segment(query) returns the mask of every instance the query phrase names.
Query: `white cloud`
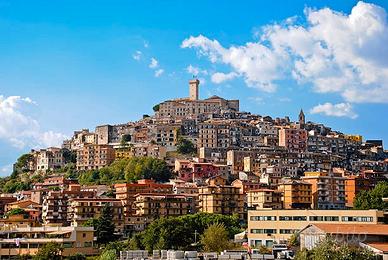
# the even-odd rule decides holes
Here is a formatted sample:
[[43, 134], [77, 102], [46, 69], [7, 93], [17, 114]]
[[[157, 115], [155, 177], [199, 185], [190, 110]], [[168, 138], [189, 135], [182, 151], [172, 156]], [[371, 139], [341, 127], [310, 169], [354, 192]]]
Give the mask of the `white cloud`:
[[133, 59], [134, 59], [138, 61], [140, 60], [142, 56], [142, 52], [141, 51], [137, 51], [132, 55]]
[[358, 116], [353, 110], [353, 108], [351, 104], [347, 103], [342, 103], [334, 104], [327, 102], [327, 103], [317, 105], [317, 106], [313, 107], [310, 111], [311, 114], [323, 114], [328, 116], [343, 117], [348, 117], [354, 119], [358, 117]]
[[13, 169], [13, 167], [10, 163], [10, 165], [7, 165], [0, 167], [0, 176], [7, 176], [11, 174]]
[[157, 77], [161, 76], [164, 72], [164, 70], [163, 69], [159, 69], [155, 71], [154, 76]]
[[237, 77], [238, 75], [237, 73], [233, 72], [227, 73], [227, 74], [219, 72], [215, 72], [217, 73], [212, 74], [211, 79], [212, 82], [218, 84], [219, 84], [225, 81], [231, 80]]
[[207, 70], [202, 70], [201, 68], [193, 66], [190, 64], [186, 69], [187, 73], [192, 74], [194, 76], [198, 76], [200, 74], [204, 75], [208, 75], [208, 74]]
[[194, 48], [200, 56], [205, 56], [213, 63], [219, 63], [227, 65], [236, 73], [244, 79], [248, 86], [256, 87], [267, 92], [272, 92], [276, 90], [279, 81], [293, 77], [300, 84], [311, 84], [313, 91], [320, 93], [336, 93], [342, 97], [346, 103], [388, 103], [388, 26], [386, 10], [378, 6], [360, 1], [354, 6], [349, 14], [340, 13], [327, 8], [317, 10], [305, 9], [306, 23], [297, 23], [297, 18], [288, 19], [279, 24], [272, 24], [262, 27], [260, 32], [256, 34], [259, 39], [255, 42], [248, 42], [242, 45], [224, 47], [216, 40], [212, 40], [204, 36], [190, 37], [184, 40], [181, 45], [182, 48]]
[[13, 146], [20, 149], [27, 147], [33, 148], [53, 146], [58, 146], [66, 136], [60, 133], [56, 133], [51, 131], [42, 131], [37, 120], [26, 114], [25, 110], [31, 105], [36, 104], [29, 97], [25, 98], [18, 96], [13, 96], [5, 97], [0, 94], [0, 139], [10, 143]]
[[144, 48], [149, 48], [149, 42], [148, 41], [144, 41], [143, 44]]
[[149, 65], [149, 68], [154, 69], [158, 68], [159, 64], [158, 66], [158, 60], [154, 59], [156, 58], [151, 58], [151, 61]]
[[287, 97], [280, 97], [278, 100], [281, 102], [290, 102], [293, 100], [291, 98]]
[[247, 99], [257, 104], [261, 105], [265, 104], [264, 99], [261, 97], [250, 97]]

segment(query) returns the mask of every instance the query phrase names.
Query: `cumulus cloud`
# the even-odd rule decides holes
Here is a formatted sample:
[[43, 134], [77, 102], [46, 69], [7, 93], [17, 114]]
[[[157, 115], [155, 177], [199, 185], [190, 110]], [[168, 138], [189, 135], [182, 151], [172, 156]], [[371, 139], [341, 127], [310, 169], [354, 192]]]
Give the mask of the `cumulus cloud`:
[[216, 84], [219, 84], [225, 81], [231, 80], [237, 77], [238, 75], [237, 73], [233, 72], [227, 73], [227, 74], [219, 72], [215, 72], [217, 73], [212, 74], [211, 79], [212, 82]]
[[164, 70], [162, 69], [157, 69], [154, 74], [156, 76], [154, 77], [158, 77], [161, 76], [164, 72]]
[[13, 96], [5, 97], [0, 94], [0, 139], [9, 143], [14, 147], [21, 149], [27, 147], [33, 148], [53, 146], [58, 146], [66, 136], [60, 133], [56, 133], [52, 131], [42, 131], [42, 130], [37, 120], [28, 115], [24, 110], [30, 106], [36, 104], [31, 99], [18, 96]]
[[328, 102], [326, 103], [317, 105], [310, 110], [310, 113], [315, 114], [323, 114], [327, 116], [344, 117], [348, 117], [354, 119], [358, 117], [358, 116], [353, 110], [353, 108], [351, 104], [347, 103], [343, 103], [333, 104]]
[[313, 91], [320, 93], [336, 93], [342, 97], [345, 103], [388, 103], [388, 29], [387, 14], [384, 9], [376, 5], [360, 1], [354, 6], [349, 15], [326, 8], [315, 10], [305, 9], [305, 23], [298, 23], [296, 18], [287, 19], [283, 22], [264, 26], [256, 34], [258, 40], [240, 45], [225, 47], [215, 39], [210, 39], [202, 35], [189, 37], [182, 42], [181, 48], [194, 48], [200, 56], [206, 56], [211, 63], [217, 63], [228, 65], [236, 74], [244, 79], [248, 86], [255, 87], [268, 92], [274, 92], [279, 86], [279, 80], [293, 78], [300, 84], [307, 84], [312, 86]]
[[159, 65], [158, 64], [158, 60], [154, 59], [156, 58], [151, 58], [151, 61], [149, 65], [149, 68], [154, 69], [158, 67]]
[[136, 51], [132, 56], [134, 60], [140, 61], [138, 60], [140, 60], [142, 56], [142, 52], [140, 51]]
[[202, 70], [201, 68], [194, 66], [193, 66], [190, 64], [186, 69], [187, 73], [192, 74], [194, 76], [198, 76], [200, 74], [204, 75], [208, 75], [208, 74], [207, 70]]

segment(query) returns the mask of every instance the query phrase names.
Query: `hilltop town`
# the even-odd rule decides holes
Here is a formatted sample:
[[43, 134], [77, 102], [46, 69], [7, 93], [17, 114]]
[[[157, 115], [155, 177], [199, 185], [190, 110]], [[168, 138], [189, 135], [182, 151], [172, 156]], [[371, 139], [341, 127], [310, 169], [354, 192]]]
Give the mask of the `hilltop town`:
[[[141, 120], [115, 125], [99, 125], [92, 131], [88, 129], [76, 130], [71, 138], [63, 141], [62, 147], [44, 147], [22, 155], [15, 164], [12, 175], [1, 180], [0, 213], [0, 255], [16, 256], [22, 254], [35, 255], [42, 245], [54, 240], [63, 245], [63, 254], [67, 256], [79, 253], [86, 255], [99, 255], [97, 244], [105, 239], [92, 222], [106, 213], [111, 212], [115, 241], [127, 240], [148, 232], [150, 225], [165, 217], [184, 219], [193, 216], [225, 215], [223, 221], [235, 221], [239, 233], [233, 233], [235, 243], [253, 248], [270, 248], [279, 244], [289, 244], [294, 234], [299, 232], [301, 246], [305, 248], [313, 247], [303, 237], [307, 231], [316, 236], [337, 233], [343, 235], [352, 232], [356, 235], [365, 234], [364, 246], [378, 250], [376, 243], [387, 242], [388, 230], [388, 215], [383, 210], [388, 204], [381, 196], [373, 197], [388, 178], [388, 152], [384, 149], [382, 140], [364, 140], [361, 135], [340, 132], [322, 124], [308, 121], [302, 109], [295, 123], [289, 117], [275, 118], [240, 111], [240, 100], [228, 100], [218, 96], [213, 96], [202, 100], [199, 96], [200, 82], [197, 78], [189, 81], [189, 97], [163, 101], [153, 107], [154, 115], [144, 115]], [[156, 242], [152, 246], [143, 244], [147, 250], [165, 249]], [[202, 231], [196, 228], [187, 234], [194, 244], [194, 233]], [[163, 236], [155, 231], [158, 238]]]

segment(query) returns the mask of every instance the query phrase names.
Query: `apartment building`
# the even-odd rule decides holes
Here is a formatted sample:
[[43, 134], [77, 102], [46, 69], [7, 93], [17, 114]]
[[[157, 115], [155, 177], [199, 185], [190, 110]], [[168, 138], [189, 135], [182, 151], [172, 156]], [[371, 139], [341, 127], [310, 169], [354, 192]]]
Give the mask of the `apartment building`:
[[105, 145], [110, 144], [117, 144], [121, 142], [123, 136], [129, 134], [130, 134], [133, 129], [132, 125], [128, 123], [128, 124], [109, 125], [105, 125], [97, 126], [95, 129], [95, 133], [97, 136], [97, 144]]
[[202, 114], [220, 113], [223, 110], [228, 110], [239, 111], [239, 100], [226, 100], [222, 98], [217, 96], [213, 96], [207, 99], [203, 100], [199, 100], [199, 85], [200, 83], [198, 79], [194, 79], [189, 81], [189, 97], [165, 101], [159, 104], [159, 109], [156, 113], [156, 117], [161, 118], [171, 118], [180, 119], [195, 118]]
[[38, 171], [47, 171], [51, 170], [58, 169], [64, 166], [64, 159], [63, 155], [62, 150], [61, 148], [51, 147], [46, 149], [42, 149], [37, 152], [37, 161], [36, 165]]
[[81, 148], [77, 150], [77, 159], [76, 166], [77, 170], [88, 170], [99, 169], [106, 166], [110, 165], [114, 161], [115, 157], [115, 152], [112, 146], [108, 145], [96, 144], [86, 144]]
[[113, 221], [115, 225], [115, 233], [122, 234], [124, 230], [124, 223], [125, 219], [123, 213], [124, 212], [123, 205], [121, 201], [117, 199], [107, 198], [71, 198], [68, 200], [67, 221], [73, 226], [80, 226], [84, 223], [90, 219], [97, 219], [101, 215], [102, 211], [107, 203], [111, 208], [113, 217]]
[[211, 185], [199, 187], [199, 193], [198, 197], [199, 209], [200, 212], [204, 212], [229, 215], [237, 214], [243, 220], [244, 208], [244, 195], [241, 189], [237, 187], [224, 185]]
[[351, 225], [358, 224], [369, 224], [374, 225], [383, 223], [387, 220], [383, 211], [371, 210], [311, 210], [307, 209], [303, 210], [274, 210], [265, 209], [261, 210], [248, 210], [248, 242], [253, 247], [258, 247], [262, 245], [270, 247], [275, 243], [287, 243], [287, 241], [294, 233], [299, 231], [311, 223], [322, 223], [345, 224]]
[[277, 209], [281, 209], [283, 208], [282, 197], [282, 192], [280, 191], [269, 189], [255, 189], [247, 192], [247, 205], [248, 209], [262, 209], [266, 208]]
[[135, 199], [135, 194], [173, 194], [173, 185], [169, 184], [164, 184], [156, 183], [151, 180], [140, 180], [135, 183], [125, 183], [115, 184], [114, 186], [116, 197], [116, 199], [120, 200], [123, 204], [124, 210], [124, 215], [126, 219], [126, 225], [125, 229], [130, 230], [134, 229], [131, 223], [134, 222], [132, 216], [134, 216], [136, 212], [136, 209], [134, 205]]
[[231, 173], [230, 166], [211, 163], [201, 162], [196, 162], [185, 160], [175, 160], [175, 170], [178, 174], [179, 179], [186, 181], [201, 182], [206, 179], [215, 176], [219, 175], [227, 179]]
[[68, 211], [68, 203], [69, 199], [74, 198], [94, 198], [97, 194], [93, 191], [82, 191], [80, 185], [70, 185], [68, 190], [56, 191], [49, 191], [43, 200], [42, 209], [42, 215], [43, 223], [46, 224], [68, 225], [70, 224], [67, 219]]
[[44, 226], [42, 227], [4, 227], [0, 229], [0, 256], [7, 258], [16, 258], [21, 255], [35, 255], [41, 247], [50, 242], [55, 242], [62, 246], [63, 248], [62, 256], [70, 256], [79, 253], [86, 255], [94, 255], [98, 254], [98, 250], [95, 246], [94, 227], [76, 227]]
[[50, 177], [45, 179], [44, 182], [38, 182], [33, 184], [33, 188], [34, 190], [49, 189], [57, 188], [60, 189], [66, 189], [72, 184], [78, 184], [78, 181], [76, 180], [68, 179], [63, 176], [53, 176], [55, 177]]
[[305, 152], [307, 148], [307, 131], [303, 129], [297, 128], [282, 128], [280, 129], [279, 130], [279, 146], [285, 147], [289, 150], [287, 151], [296, 152]]
[[150, 223], [157, 218], [164, 217], [176, 216], [180, 216], [188, 214], [194, 214], [196, 211], [196, 195], [184, 194], [166, 194], [144, 193], [139, 193], [134, 196], [135, 200], [134, 201], [135, 216], [144, 218], [146, 221], [146, 223]]
[[301, 178], [303, 181], [308, 182], [312, 184], [311, 188], [312, 190], [313, 201], [312, 206], [315, 209], [344, 209], [346, 200], [345, 197], [345, 182], [346, 178], [339, 173], [329, 172], [305, 172], [305, 176]]
[[282, 181], [282, 182], [278, 184], [278, 190], [282, 192], [283, 194], [282, 200], [284, 209], [310, 209], [312, 204], [312, 200], [313, 196], [312, 191], [312, 184], [308, 182], [303, 181], [299, 180], [287, 179]]
[[157, 125], [156, 128], [156, 136], [155, 140], [158, 145], [167, 147], [167, 150], [173, 150], [173, 149], [176, 145], [178, 140], [178, 136], [180, 128], [180, 125], [176, 124], [165, 124], [161, 125]]

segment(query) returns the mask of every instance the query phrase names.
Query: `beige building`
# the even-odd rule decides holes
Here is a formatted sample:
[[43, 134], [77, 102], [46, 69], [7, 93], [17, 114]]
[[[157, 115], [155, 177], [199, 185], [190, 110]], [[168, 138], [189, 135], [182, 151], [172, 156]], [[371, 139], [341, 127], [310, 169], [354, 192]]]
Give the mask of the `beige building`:
[[90, 219], [98, 219], [101, 214], [104, 207], [107, 203], [111, 208], [113, 217], [113, 221], [115, 225], [115, 232], [121, 234], [124, 230], [124, 220], [125, 222], [123, 205], [121, 201], [116, 199], [106, 198], [71, 198], [68, 202], [67, 218], [69, 223], [73, 226], [80, 226]]
[[63, 154], [61, 148], [51, 147], [46, 149], [41, 149], [41, 150], [37, 152], [37, 170], [40, 171], [47, 171], [51, 170], [58, 169], [64, 166], [64, 161]]
[[265, 208], [278, 209], [282, 209], [282, 192], [280, 191], [269, 189], [254, 189], [248, 191], [246, 197], [247, 195], [247, 205], [249, 209], [261, 209]]
[[208, 186], [199, 187], [199, 195], [198, 199], [199, 203], [199, 211], [204, 212], [222, 214], [229, 215], [238, 214], [241, 219], [243, 219], [244, 207], [244, 195], [241, 189], [237, 187], [224, 185], [210, 185]]
[[248, 210], [248, 241], [251, 246], [256, 247], [262, 245], [270, 247], [275, 243], [284, 243], [290, 238], [292, 234], [302, 229], [311, 223], [321, 223], [344, 224], [380, 224], [384, 222], [384, 212], [375, 210], [309, 210]]
[[151, 223], [154, 219], [162, 217], [176, 216], [180, 216], [188, 214], [192, 214], [196, 212], [196, 199], [197, 195], [175, 194], [158, 194], [153, 193], [149, 194], [135, 194], [134, 208], [136, 211], [135, 216], [144, 218], [146, 221], [146, 223]]
[[110, 165], [114, 161], [115, 157], [115, 152], [112, 146], [108, 145], [88, 144], [77, 150], [77, 160], [76, 164], [77, 170], [88, 170], [99, 169], [106, 166]]
[[189, 81], [189, 90], [190, 94], [189, 98], [185, 98], [163, 101], [159, 106], [159, 111], [156, 112], [156, 116], [160, 118], [166, 117], [178, 119], [192, 118], [196, 118], [200, 114], [204, 114], [219, 113], [223, 110], [228, 110], [239, 111], [239, 100], [226, 100], [217, 96], [214, 96], [204, 100], [199, 100], [199, 80], [195, 79]]
[[5, 227], [0, 230], [0, 256], [7, 258], [12, 258], [22, 255], [35, 255], [41, 247], [50, 242], [55, 242], [60, 244], [63, 248], [62, 256], [70, 256], [79, 253], [86, 255], [94, 255], [98, 254], [98, 250], [95, 246], [95, 240], [93, 227], [56, 227], [44, 226], [42, 227], [19, 227], [9, 228]]
[[313, 172], [305, 172], [305, 176], [301, 178], [304, 181], [312, 184], [312, 188], [313, 202], [312, 206], [316, 209], [344, 209], [346, 201], [345, 196], [345, 182], [346, 178], [342, 177], [341, 173]]

